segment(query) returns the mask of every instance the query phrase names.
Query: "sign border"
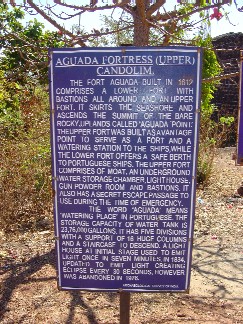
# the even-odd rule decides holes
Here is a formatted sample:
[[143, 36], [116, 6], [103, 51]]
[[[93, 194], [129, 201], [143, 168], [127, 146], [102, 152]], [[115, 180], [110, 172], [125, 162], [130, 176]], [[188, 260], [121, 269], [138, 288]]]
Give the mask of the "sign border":
[[[176, 46], [170, 47], [167, 47], [107, 47], [78, 48], [65, 48], [49, 49], [49, 56], [50, 60], [49, 62], [50, 94], [51, 116], [50, 125], [51, 123], [52, 165], [52, 174], [54, 193], [54, 213], [55, 225], [56, 245], [57, 257], [58, 279], [58, 286], [60, 290], [73, 290], [105, 292], [115, 292], [119, 291], [155, 293], [162, 292], [185, 292], [189, 291], [192, 257], [193, 233], [194, 228], [196, 188], [196, 177], [197, 167], [199, 132], [200, 110], [201, 88], [201, 75], [202, 55], [202, 51], [200, 47], [190, 46]], [[197, 53], [197, 69], [196, 88], [197, 89], [195, 103], [195, 114], [194, 143], [195, 143], [193, 156], [192, 171], [191, 197], [190, 204], [191, 208], [190, 213], [190, 226], [188, 230], [188, 238], [187, 261], [185, 280], [185, 289], [172, 290], [170, 289], [135, 289], [131, 288], [109, 289], [93, 288], [71, 287], [65, 287], [61, 285], [61, 279], [59, 275], [61, 273], [60, 254], [60, 247], [58, 243], [60, 233], [59, 232], [58, 217], [57, 188], [57, 171], [56, 166], [57, 154], [56, 149], [54, 113], [55, 108], [54, 99], [54, 93], [53, 80], [54, 76], [53, 57], [52, 57], [54, 53], [79, 53], [83, 52], [90, 53], [104, 52], [106, 53], [135, 52], [133, 51], [140, 52], [151, 51], [155, 52], [173, 51], [177, 53]], [[69, 65], [66, 67], [70, 68], [73, 67]], [[88, 64], [83, 67], [89, 66]]]

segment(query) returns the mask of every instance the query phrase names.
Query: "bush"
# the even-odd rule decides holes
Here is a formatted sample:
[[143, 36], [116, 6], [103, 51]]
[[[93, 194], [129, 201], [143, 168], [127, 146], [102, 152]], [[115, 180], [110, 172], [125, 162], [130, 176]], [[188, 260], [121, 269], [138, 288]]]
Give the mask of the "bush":
[[[37, 89], [31, 93], [26, 92], [20, 96], [18, 121], [22, 127], [18, 128], [18, 131], [7, 133], [5, 128], [1, 129], [2, 145], [2, 149], [0, 153], [1, 164], [0, 179], [0, 209], [2, 212], [0, 219], [0, 227], [7, 232], [11, 231], [31, 229], [44, 227], [50, 224], [49, 219], [52, 207], [51, 200], [52, 193], [51, 184], [51, 167], [49, 129], [49, 114], [47, 94], [41, 89]], [[15, 129], [16, 123], [13, 118], [13, 124]]]
[[[218, 123], [211, 119], [211, 113], [202, 117], [200, 125], [199, 148], [198, 158], [197, 173], [197, 181], [198, 185], [206, 186], [209, 182], [213, 169], [213, 163], [217, 148], [222, 147], [223, 144], [227, 139], [230, 132], [230, 127], [234, 121], [234, 117], [221, 117]], [[212, 112], [214, 111], [214, 107], [215, 106], [211, 105]]]
[[197, 173], [197, 183], [204, 186], [208, 184], [212, 171], [216, 148], [220, 147], [227, 137], [229, 132], [229, 128], [234, 121], [234, 117], [224, 117], [217, 122], [212, 119], [212, 116], [216, 108], [211, 102], [212, 101], [214, 92], [219, 82], [214, 80], [213, 78], [221, 73], [221, 68], [218, 62], [215, 52], [211, 49], [212, 47], [211, 37], [209, 36], [204, 37], [199, 35], [197, 39], [197, 45], [204, 47], [202, 78], [204, 79], [213, 79], [210, 82], [202, 82], [201, 112], [199, 146]]

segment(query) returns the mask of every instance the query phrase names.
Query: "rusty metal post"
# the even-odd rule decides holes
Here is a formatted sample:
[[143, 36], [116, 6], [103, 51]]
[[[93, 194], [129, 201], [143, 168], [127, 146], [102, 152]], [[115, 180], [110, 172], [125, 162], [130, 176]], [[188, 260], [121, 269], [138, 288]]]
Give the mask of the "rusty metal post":
[[125, 291], [121, 291], [123, 290], [119, 291], [120, 297], [120, 324], [129, 324], [130, 322], [130, 293]]

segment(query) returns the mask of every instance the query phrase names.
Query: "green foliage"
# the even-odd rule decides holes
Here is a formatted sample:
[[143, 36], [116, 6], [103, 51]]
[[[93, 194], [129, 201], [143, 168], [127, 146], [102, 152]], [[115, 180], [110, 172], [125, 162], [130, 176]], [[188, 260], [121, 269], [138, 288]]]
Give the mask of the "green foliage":
[[[118, 22], [115, 18], [106, 16], [102, 16], [102, 22], [103, 26], [101, 30], [101, 32], [107, 32], [107, 36], [102, 36], [96, 35], [98, 36], [94, 37], [90, 44], [92, 46], [120, 46], [126, 44], [126, 45], [130, 45], [132, 44], [133, 34], [133, 23], [131, 17], [126, 14], [123, 14], [122, 18]], [[109, 34], [109, 33], [110, 30], [114, 30], [116, 32]]]
[[[22, 121], [22, 128], [18, 130], [17, 136], [10, 137], [1, 133], [1, 146], [0, 157], [1, 161], [0, 176], [0, 209], [4, 210], [4, 214], [0, 218], [0, 227], [7, 232], [30, 229], [44, 228], [50, 224], [49, 217], [51, 217], [51, 199], [52, 195], [51, 182], [51, 165], [49, 132], [49, 120], [48, 97], [46, 92], [40, 87], [31, 93], [24, 92], [26, 97], [22, 96], [19, 103]], [[23, 112], [23, 106], [26, 107]]]
[[0, 59], [0, 135], [7, 138], [15, 137], [29, 129], [31, 120], [31, 106], [38, 103], [38, 97], [35, 92], [41, 84], [48, 85], [48, 48], [53, 47], [60, 47], [66, 45], [63, 36], [56, 32], [44, 31], [44, 25], [35, 19], [29, 22], [24, 26], [22, 22], [24, 17], [24, 12], [17, 7], [10, 9], [7, 4], [0, 3], [0, 48], [1, 52]]
[[1, 144], [0, 157], [1, 161], [0, 176], [0, 209], [5, 211], [0, 218], [0, 226], [3, 230], [8, 231], [41, 228], [48, 224], [48, 218], [50, 214], [52, 193], [51, 184], [51, 173], [49, 115], [49, 102], [48, 93], [44, 90], [48, 81], [47, 77], [48, 59], [48, 48], [64, 46], [65, 42], [62, 35], [56, 32], [44, 31], [44, 26], [35, 19], [23, 27], [22, 20], [25, 14], [16, 7], [10, 10], [6, 4], [0, 3], [0, 47], [1, 51], [0, 62], [1, 66], [0, 75], [0, 130]]
[[[0, 128], [1, 146], [0, 157], [1, 161], [0, 178], [0, 209], [4, 211], [4, 217], [0, 217], [0, 225], [3, 230], [8, 231], [19, 229], [33, 228], [45, 226], [52, 207], [51, 170], [49, 135], [49, 110], [48, 97], [44, 87], [47, 83], [47, 66], [48, 58], [47, 49], [53, 47], [60, 47], [70, 45], [59, 32], [44, 31], [44, 26], [35, 19], [23, 27], [22, 20], [25, 14], [16, 7], [10, 10], [6, 4], [0, 3], [0, 47], [1, 51], [0, 62], [1, 66], [0, 75]], [[222, 117], [218, 123], [213, 122], [211, 116], [215, 109], [211, 102], [218, 82], [207, 82], [202, 85], [202, 95], [200, 137], [200, 143], [198, 165], [198, 182], [206, 185], [212, 171], [215, 148], [222, 138], [217, 135], [224, 133], [234, 120], [230, 117]], [[130, 44], [133, 37], [132, 21], [125, 16], [120, 22], [105, 17], [103, 30], [108, 34], [111, 29], [123, 29], [122, 33], [118, 32], [107, 37], [97, 37], [95, 30], [92, 45], [99, 46]], [[212, 46], [210, 36], [200, 35], [195, 38], [196, 45], [205, 47], [203, 63], [203, 79], [215, 76], [221, 72], [215, 53], [207, 49]], [[183, 31], [169, 24], [164, 27], [169, 36], [168, 43], [177, 42], [184, 36]], [[154, 30], [150, 36], [150, 45], [158, 45], [165, 36], [161, 34], [161, 30]], [[186, 13], [192, 10], [192, 6], [182, 6], [180, 13]]]
[[13, 82], [8, 82], [4, 77], [3, 71], [0, 71], [0, 133], [1, 137], [8, 137], [6, 138], [17, 136], [23, 125], [21, 117], [19, 102], [19, 98], [21, 91], [20, 87], [17, 83]]
[[[222, 118], [218, 123], [211, 119], [216, 107], [211, 103], [219, 81], [202, 82], [201, 95], [201, 111], [200, 134], [200, 142], [198, 162], [198, 183], [206, 184], [210, 177], [213, 165], [213, 160], [215, 153], [215, 149], [222, 144], [222, 140], [227, 136], [227, 130], [234, 120], [230, 117]], [[193, 38], [192, 43], [195, 45], [203, 48], [203, 60], [202, 79], [212, 79], [220, 74], [222, 71], [216, 55], [213, 49], [212, 41], [210, 36], [207, 32], [210, 24], [208, 14], [208, 12], [200, 11], [200, 17], [203, 21], [200, 32]], [[121, 44], [131, 44], [133, 37], [133, 30], [128, 28], [129, 24], [131, 27], [131, 20], [126, 18], [118, 23], [116, 20], [104, 17], [104, 29], [107, 28], [112, 30], [121, 28], [124, 30], [112, 35], [110, 39], [111, 43], [117, 46]], [[167, 38], [167, 44], [174, 43], [179, 43], [183, 38], [186, 42], [186, 36], [183, 29], [173, 26], [172, 21], [167, 22], [169, 23], [163, 25], [164, 31], [164, 35], [162, 37]], [[179, 7], [178, 14], [181, 15], [185, 15], [183, 22], [185, 23], [189, 21], [189, 13], [193, 10], [194, 6], [192, 5], [184, 5]], [[158, 45], [161, 41], [161, 32], [160, 30], [152, 29], [149, 45]], [[201, 2], [202, 7], [206, 6], [206, 2]]]
[[[218, 62], [217, 57], [215, 53], [212, 48], [212, 42], [210, 36], [203, 38], [199, 35], [196, 39], [196, 44], [204, 49], [203, 56], [203, 60], [202, 79], [206, 79], [215, 77], [215, 76], [219, 75], [222, 70]], [[202, 118], [207, 118], [211, 116], [214, 110], [214, 108], [211, 102], [213, 98], [213, 95], [220, 81], [212, 81], [210, 82], [206, 82], [202, 84], [202, 88], [201, 97], [202, 100], [201, 107]]]
[[216, 148], [221, 146], [224, 141], [227, 137], [229, 128], [234, 121], [234, 117], [221, 117], [220, 121], [217, 122], [211, 118], [216, 109], [216, 107], [211, 103], [219, 81], [213, 80], [215, 76], [219, 75], [222, 71], [217, 59], [216, 55], [212, 48], [213, 48], [210, 36], [199, 35], [196, 39], [197, 45], [204, 48], [202, 76], [202, 79], [213, 79], [209, 82], [202, 82], [201, 101], [201, 114], [200, 129], [199, 152], [198, 157], [197, 180], [199, 184], [205, 185], [209, 182], [213, 167], [213, 162]]
[[48, 84], [47, 74], [48, 64], [48, 48], [53, 47], [61, 47], [68, 45], [62, 34], [55, 32], [45, 31], [43, 24], [37, 21], [37, 19], [30, 21], [24, 26], [22, 22], [24, 15], [23, 11], [16, 7], [10, 10], [6, 4], [0, 4], [0, 48], [2, 51], [0, 58], [1, 69], [5, 72], [5, 77], [22, 85]]
[[221, 118], [220, 116], [220, 124], [224, 126], [224, 125], [228, 126], [228, 127], [232, 125], [234, 121], [234, 117], [231, 116], [227, 117], [222, 116]]
[[[207, 82], [202, 84], [201, 99], [201, 114], [200, 129], [199, 152], [198, 156], [197, 177], [197, 183], [199, 184], [206, 185], [209, 181], [213, 166], [213, 162], [215, 154], [215, 150], [217, 146], [217, 142], [215, 138], [215, 123], [211, 118], [215, 108], [211, 103], [213, 98], [213, 94], [216, 89], [217, 82]], [[221, 70], [215, 54], [210, 48], [212, 47], [211, 40], [208, 36], [205, 40], [199, 37], [198, 37], [197, 41], [199, 46], [205, 47], [203, 58], [203, 62], [202, 77], [204, 79], [211, 78], [219, 74]]]

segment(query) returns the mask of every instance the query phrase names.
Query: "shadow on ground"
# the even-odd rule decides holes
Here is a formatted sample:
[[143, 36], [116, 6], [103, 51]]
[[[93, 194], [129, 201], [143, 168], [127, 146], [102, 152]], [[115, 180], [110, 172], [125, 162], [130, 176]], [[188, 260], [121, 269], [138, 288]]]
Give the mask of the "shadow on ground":
[[[0, 321], [7, 317], [8, 313], [13, 311], [14, 300], [16, 300], [16, 292], [20, 289], [20, 294], [18, 291], [18, 299], [22, 293], [25, 298], [23, 291], [27, 291], [31, 290], [31, 286], [34, 285], [33, 289], [30, 295], [33, 294], [33, 299], [40, 292], [36, 291], [36, 284], [47, 285], [47, 287], [51, 283], [54, 288], [53, 295], [57, 290], [60, 295], [63, 294], [63, 305], [68, 312], [65, 317], [67, 320], [59, 319], [61, 323], [74, 323], [76, 308], [81, 309], [86, 315], [87, 323], [97, 324], [100, 323], [96, 317], [93, 307], [89, 305], [96, 296], [89, 297], [87, 301], [83, 298], [82, 293], [78, 291], [59, 291], [56, 282], [56, 269], [55, 251], [53, 248], [50, 252], [32, 257], [25, 262], [21, 263], [8, 262], [0, 267], [1, 288], [0, 311]], [[42, 296], [40, 305], [32, 304], [33, 309], [42, 307], [49, 299], [50, 295], [47, 290], [46, 297]], [[113, 293], [105, 293], [106, 296], [111, 304], [117, 299], [117, 294]], [[30, 305], [27, 305], [25, 314], [23, 316], [17, 315], [16, 322], [24, 322]], [[62, 302], [59, 298], [55, 301], [60, 305], [56, 306], [62, 308]], [[49, 268], [48, 272], [42, 274], [41, 270], [47, 267]], [[26, 295], [26, 299], [28, 299], [29, 295]]]
[[[132, 294], [131, 301], [131, 323], [137, 324], [152, 323], [201, 323], [208, 319], [222, 323], [235, 323], [232, 319], [238, 320], [242, 316], [234, 308], [234, 303], [242, 303], [243, 280], [242, 269], [243, 261], [240, 247], [224, 247], [220, 241], [210, 241], [206, 236], [195, 241], [192, 274], [192, 280], [190, 294], [171, 294], [160, 293], [150, 294], [146, 293], [140, 294]], [[57, 290], [55, 251], [51, 250], [41, 255], [29, 256], [25, 262], [15, 262], [3, 264], [0, 269], [1, 288], [0, 311], [0, 323], [57, 323], [68, 324], [72, 323], [93, 324], [119, 324], [119, 297], [117, 293], [108, 293], [69, 291], [61, 291]], [[232, 304], [226, 305], [228, 300]]]
[[[209, 296], [214, 296], [219, 298], [241, 303], [243, 302], [243, 298], [242, 294], [243, 288], [243, 247], [235, 245], [227, 246], [219, 239], [213, 239], [208, 236], [195, 240], [193, 256], [193, 267], [192, 286], [193, 292], [198, 291], [198, 294]], [[202, 279], [198, 280], [199, 276]]]

